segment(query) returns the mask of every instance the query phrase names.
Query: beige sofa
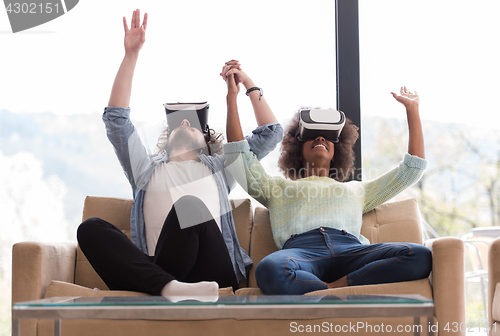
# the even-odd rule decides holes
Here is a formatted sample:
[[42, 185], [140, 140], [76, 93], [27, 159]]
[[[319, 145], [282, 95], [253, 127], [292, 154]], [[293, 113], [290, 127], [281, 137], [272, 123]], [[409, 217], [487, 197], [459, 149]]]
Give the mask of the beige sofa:
[[[75, 243], [53, 243], [21, 242], [13, 246], [13, 258], [12, 301], [17, 302], [59, 296], [116, 296], [147, 295], [141, 293], [117, 291], [110, 291], [95, 272]], [[334, 295], [357, 294], [419, 294], [435, 300], [435, 323], [439, 322], [439, 335], [447, 335], [446, 325], [465, 323], [463, 242], [459, 239], [449, 237], [425, 242], [433, 253], [433, 271], [430, 279], [398, 283], [340, 288], [314, 292], [309, 294], [330, 294]], [[358, 322], [354, 319], [330, 319], [293, 321], [280, 319], [250, 320], [225, 319], [182, 321], [137, 320], [117, 321], [87, 320], [66, 320], [61, 324], [64, 335], [252, 335], [290, 335], [290, 322], [306, 325], [329, 323], [344, 325]], [[362, 234], [373, 243], [384, 242], [423, 242], [418, 205], [414, 199], [381, 205], [363, 216]], [[263, 257], [276, 250], [270, 228], [269, 213], [267, 209], [258, 206], [253, 212], [249, 199], [232, 201], [237, 234], [241, 245], [249, 253], [256, 266]], [[102, 218], [115, 224], [130, 237], [129, 224], [132, 200], [100, 197], [86, 197], [82, 219], [94, 216]], [[21, 327], [22, 335], [53, 335], [53, 322], [48, 320], [23, 320]], [[413, 317], [405, 318], [367, 318], [362, 321], [372, 325], [392, 324], [394, 328], [413, 324]], [[253, 268], [250, 272], [248, 281], [242, 282], [236, 295], [262, 295], [256, 284]], [[234, 295], [230, 289], [220, 289], [220, 295]], [[421, 323], [427, 330], [427, 323], [423, 318]], [[459, 331], [453, 335], [466, 335]]]

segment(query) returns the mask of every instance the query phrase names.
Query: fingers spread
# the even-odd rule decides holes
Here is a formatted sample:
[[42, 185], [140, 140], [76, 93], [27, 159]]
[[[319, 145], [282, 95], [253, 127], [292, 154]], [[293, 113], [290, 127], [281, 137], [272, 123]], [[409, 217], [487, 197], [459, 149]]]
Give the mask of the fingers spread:
[[128, 31], [128, 27], [127, 22], [125, 17], [123, 17], [123, 22], [125, 33]]
[[146, 12], [144, 15], [143, 26], [145, 31], [147, 27], [148, 15]]
[[138, 8], [135, 13], [135, 28], [138, 28], [140, 25], [140, 11]]

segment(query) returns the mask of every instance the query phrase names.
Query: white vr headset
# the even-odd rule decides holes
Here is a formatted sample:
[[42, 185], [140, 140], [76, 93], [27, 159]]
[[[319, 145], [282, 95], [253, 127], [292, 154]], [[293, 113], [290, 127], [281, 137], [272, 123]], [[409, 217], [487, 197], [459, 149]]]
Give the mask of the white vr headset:
[[298, 112], [299, 116], [299, 126], [296, 132], [295, 136], [298, 140], [303, 142], [316, 139], [316, 137], [321, 136], [325, 138], [325, 139], [334, 143], [338, 143], [340, 134], [345, 124], [345, 116], [343, 112], [337, 110], [319, 109], [302, 109]]

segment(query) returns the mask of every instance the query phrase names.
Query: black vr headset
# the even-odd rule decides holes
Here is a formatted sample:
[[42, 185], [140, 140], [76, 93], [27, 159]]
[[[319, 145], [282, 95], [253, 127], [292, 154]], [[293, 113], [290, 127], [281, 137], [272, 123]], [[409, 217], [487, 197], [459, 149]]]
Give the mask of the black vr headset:
[[303, 142], [316, 139], [316, 137], [321, 136], [325, 138], [325, 139], [334, 143], [338, 143], [340, 134], [345, 124], [345, 116], [343, 112], [337, 110], [319, 109], [302, 109], [298, 112], [299, 116], [299, 126], [296, 132], [295, 136], [298, 140]]
[[196, 128], [203, 133], [209, 133], [209, 127], [207, 123], [209, 106], [208, 102], [202, 102], [200, 103], [165, 103], [164, 105], [166, 112], [167, 121], [168, 127], [169, 132], [180, 126], [182, 121], [187, 118], [192, 127]]

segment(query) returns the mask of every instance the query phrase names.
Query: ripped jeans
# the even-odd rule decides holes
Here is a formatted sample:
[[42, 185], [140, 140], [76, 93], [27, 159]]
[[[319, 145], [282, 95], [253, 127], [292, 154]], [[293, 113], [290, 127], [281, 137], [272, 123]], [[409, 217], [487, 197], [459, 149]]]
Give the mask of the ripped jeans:
[[269, 295], [297, 295], [312, 291], [327, 289], [327, 284], [346, 276], [349, 286], [377, 284], [417, 280], [428, 277], [432, 269], [432, 255], [430, 250], [422, 245], [413, 243], [385, 243], [364, 245], [354, 236], [344, 231], [326, 227], [322, 227], [298, 235], [294, 235], [284, 243], [283, 249], [266, 256], [258, 265], [255, 272], [257, 283], [263, 293]]

